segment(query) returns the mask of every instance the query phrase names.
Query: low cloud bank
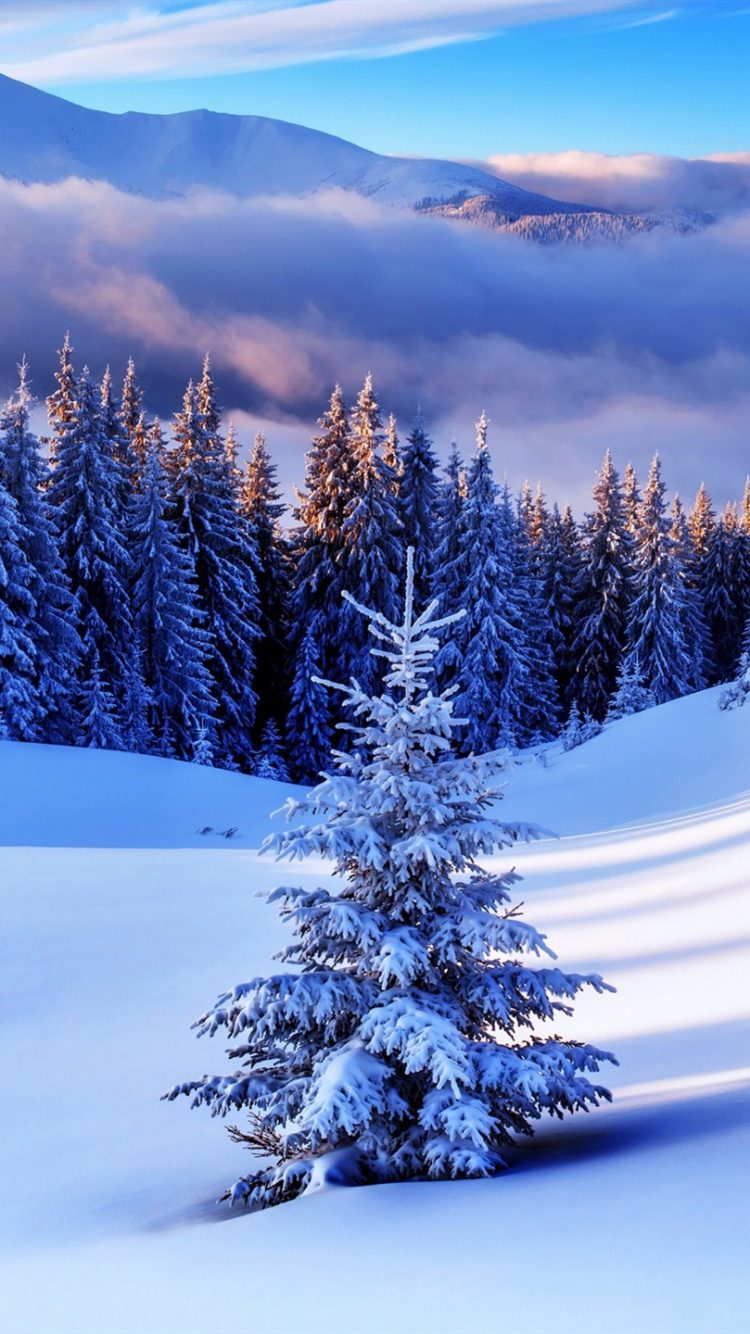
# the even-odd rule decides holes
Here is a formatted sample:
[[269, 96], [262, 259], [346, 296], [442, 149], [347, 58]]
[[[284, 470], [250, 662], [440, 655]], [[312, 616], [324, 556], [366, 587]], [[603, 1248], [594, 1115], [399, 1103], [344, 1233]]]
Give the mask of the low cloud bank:
[[647, 153], [616, 156], [576, 151], [546, 154], [497, 154], [478, 164], [511, 183], [566, 201], [582, 203], [617, 211], [663, 210], [678, 208], [706, 212], [718, 216], [750, 210], [750, 152], [719, 154], [701, 158], [686, 159]]
[[420, 403], [444, 445], [453, 430], [468, 453], [475, 419], [483, 408], [490, 415], [499, 467], [508, 467], [512, 482], [541, 476], [559, 498], [583, 501], [604, 448], [615, 440], [638, 459], [662, 447], [669, 481], [690, 495], [703, 474], [719, 497], [739, 492], [750, 461], [746, 425], [750, 403], [750, 217], [732, 217], [693, 236], [655, 235], [623, 245], [543, 247], [454, 223], [416, 217], [337, 193], [308, 200], [241, 201], [217, 194], [159, 203], [119, 193], [110, 186], [71, 180], [60, 185], [27, 187], [0, 181], [0, 211], [4, 240], [0, 256], [0, 389], [10, 391], [15, 363], [25, 352], [40, 396], [50, 392], [60, 338], [70, 327], [77, 366], [89, 361], [97, 374], [107, 358], [118, 375], [132, 352], [152, 410], [168, 416], [178, 404], [188, 376], [197, 372], [203, 351], [210, 349], [223, 401], [246, 427], [262, 419], [273, 443], [272, 423], [280, 424], [283, 480], [299, 479], [308, 436], [337, 379], [352, 396], [370, 369], [382, 403], [397, 413], [404, 431]]

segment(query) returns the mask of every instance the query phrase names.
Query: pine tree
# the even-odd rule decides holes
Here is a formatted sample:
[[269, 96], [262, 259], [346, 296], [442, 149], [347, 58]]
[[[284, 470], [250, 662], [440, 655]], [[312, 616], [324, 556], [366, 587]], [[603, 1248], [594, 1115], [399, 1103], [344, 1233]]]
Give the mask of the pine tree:
[[750, 620], [748, 620], [742, 642], [742, 649], [737, 672], [735, 678], [719, 697], [719, 709], [728, 710], [743, 706], [750, 695]]
[[709, 576], [709, 549], [716, 526], [716, 516], [704, 484], [700, 484], [694, 505], [687, 518], [688, 547], [685, 558], [686, 586], [691, 593], [695, 613], [704, 632], [702, 647], [704, 677], [709, 683], [715, 680], [715, 654], [712, 631], [707, 603], [707, 588]]
[[77, 668], [77, 641], [69, 623], [71, 599], [57, 545], [53, 521], [45, 494], [48, 470], [40, 455], [38, 442], [30, 430], [29, 413], [33, 402], [28, 381], [28, 369], [25, 360], [19, 367], [19, 387], [0, 416], [0, 480], [15, 503], [19, 544], [29, 568], [28, 590], [34, 607], [27, 607], [26, 630], [34, 649], [35, 673], [34, 679], [35, 719], [29, 718], [23, 740], [63, 742], [72, 740], [73, 726], [72, 695]]
[[271, 717], [264, 727], [257, 755], [254, 772], [256, 776], [282, 782], [289, 782], [290, 778], [284, 755], [281, 735], [278, 726]]
[[289, 548], [280, 528], [280, 521], [287, 508], [281, 501], [276, 479], [276, 468], [271, 461], [264, 436], [258, 433], [239, 489], [239, 507], [257, 549], [258, 625], [260, 634], [256, 646], [256, 674], [259, 699], [258, 714], [263, 723], [283, 710], [287, 685], [291, 582], [291, 564]]
[[617, 688], [610, 702], [606, 718], [608, 722], [628, 716], [654, 706], [657, 702], [652, 691], [643, 683], [643, 674], [636, 656], [622, 662], [618, 676]]
[[207, 357], [199, 387], [188, 386], [181, 411], [175, 418], [176, 457], [172, 465], [178, 529], [197, 581], [199, 604], [210, 640], [207, 665], [213, 684], [215, 707], [215, 760], [221, 766], [251, 770], [253, 758], [252, 733], [256, 709], [254, 644], [258, 636], [257, 548], [241, 518], [223, 441], [219, 432], [219, 415]]
[[[380, 451], [383, 443], [380, 412], [374, 394], [371, 378], [368, 374], [351, 414], [349, 434], [352, 460], [352, 489], [346, 508], [341, 535], [342, 544], [341, 563], [345, 581], [344, 586], [356, 599], [367, 602], [389, 617], [395, 616], [397, 607], [397, 578], [401, 563], [401, 527], [395, 504], [393, 476], [384, 464]], [[371, 656], [368, 638], [359, 618], [350, 612], [347, 604], [341, 609], [338, 621], [337, 657], [343, 679], [355, 678], [365, 690], [373, 688], [379, 677], [379, 662]]]
[[705, 612], [713, 648], [713, 682], [717, 683], [731, 680], [735, 674], [741, 653], [741, 642], [745, 619], [744, 589], [745, 577], [743, 554], [744, 536], [741, 530], [736, 506], [728, 503], [721, 519], [714, 527], [709, 539], [703, 565], [703, 588]]
[[466, 498], [461, 513], [457, 572], [464, 573], [466, 582], [458, 590], [468, 611], [456, 634], [458, 654], [455, 679], [458, 715], [465, 720], [463, 738], [467, 750], [480, 752], [517, 744], [520, 712], [528, 677], [528, 665], [523, 655], [524, 643], [519, 641], [520, 610], [514, 599], [514, 541], [515, 519], [507, 493], [502, 508], [497, 502], [498, 488], [494, 481], [487, 442], [487, 423], [484, 413], [477, 424], [477, 447], [467, 475]]
[[623, 502], [626, 528], [630, 535], [635, 538], [641, 526], [642, 519], [641, 515], [642, 499], [637, 479], [633, 465], [629, 462], [626, 466], [623, 476]]
[[572, 650], [575, 627], [576, 591], [580, 570], [580, 552], [577, 526], [568, 505], [561, 517], [557, 504], [554, 504], [540, 543], [540, 561], [543, 592], [559, 702], [569, 702], [570, 689], [576, 666]]
[[[463, 509], [466, 497], [466, 470], [456, 444], [453, 440], [438, 497], [437, 513], [438, 527], [433, 590], [442, 615], [450, 615], [459, 608], [467, 586], [466, 545], [461, 539]], [[460, 648], [456, 636], [447, 636], [436, 656], [436, 677], [441, 686], [445, 688], [452, 683], [461, 660]]]
[[438, 462], [431, 439], [426, 432], [424, 418], [419, 414], [401, 452], [401, 469], [398, 491], [398, 514], [401, 526], [400, 538], [406, 550], [410, 545], [415, 551], [415, 607], [422, 609], [432, 597], [435, 565], [435, 549], [437, 540], [439, 488], [436, 472]]
[[327, 698], [324, 688], [319, 684], [323, 658], [320, 641], [322, 618], [317, 614], [308, 621], [296, 658], [287, 719], [287, 733], [289, 740], [289, 754], [293, 777], [300, 782], [314, 782], [330, 763], [331, 749], [331, 728]]
[[188, 553], [180, 547], [175, 524], [168, 518], [168, 483], [161, 460], [163, 446], [158, 419], [151, 429], [134, 507], [132, 540], [134, 628], [147, 698], [146, 714], [149, 732], [159, 753], [187, 760], [195, 758], [199, 744], [211, 736], [214, 707], [206, 664], [211, 639], [200, 623], [195, 576]]
[[0, 739], [25, 740], [33, 736], [40, 723], [41, 706], [37, 698], [38, 648], [30, 632], [35, 612], [35, 602], [33, 594], [34, 571], [24, 553], [17, 506], [0, 476]]
[[[544, 592], [542, 557], [542, 542], [546, 511], [542, 493], [533, 500], [530, 485], [526, 482], [520, 496], [515, 531], [508, 531], [514, 553], [513, 586], [518, 613], [516, 636], [519, 652], [525, 660], [524, 687], [515, 732], [520, 745], [531, 745], [550, 740], [559, 731], [559, 701], [552, 646], [553, 633]], [[510, 511], [509, 492], [505, 504]]]
[[63, 343], [63, 347], [59, 350], [60, 368], [55, 374], [58, 387], [46, 400], [48, 418], [53, 433], [49, 440], [51, 464], [56, 464], [60, 441], [75, 416], [77, 401], [77, 377], [72, 364], [71, 356], [73, 349], [71, 345], [69, 333], [66, 333]]
[[324, 1178], [330, 1164], [359, 1181], [488, 1176], [503, 1167], [502, 1150], [544, 1117], [593, 1106], [610, 1094], [587, 1078], [609, 1054], [539, 1032], [585, 988], [606, 989], [601, 979], [531, 964], [532, 957], [551, 953], [544, 938], [510, 906], [515, 872], [498, 875], [482, 870], [477, 858], [536, 835], [534, 827], [498, 823], [491, 815], [500, 763], [496, 754], [460, 760], [451, 753], [452, 701], [429, 688], [436, 643], [435, 603], [415, 620], [413, 614], [413, 566], [409, 557], [403, 625], [362, 607], [387, 655], [388, 671], [383, 696], [370, 698], [355, 686], [341, 688], [357, 723], [352, 754], [337, 754], [336, 771], [303, 802], [289, 802], [289, 814], [311, 814], [316, 823], [298, 826], [270, 841], [280, 856], [322, 855], [334, 861], [341, 889], [281, 889], [273, 892], [297, 938], [280, 957], [299, 970], [238, 985], [197, 1021], [199, 1034], [226, 1031], [243, 1071], [178, 1085], [166, 1097], [186, 1094], [220, 1115], [247, 1108], [247, 1129], [232, 1126], [230, 1134], [266, 1159], [227, 1192], [233, 1202], [266, 1205], [292, 1198]]
[[72, 621], [81, 645], [81, 698], [86, 709], [85, 694], [93, 685], [92, 671], [100, 673], [112, 700], [112, 739], [118, 731], [119, 744], [124, 744], [127, 731], [138, 723], [128, 712], [128, 702], [134, 694], [132, 678], [138, 667], [133, 656], [132, 614], [128, 590], [132, 567], [123, 541], [117, 491], [119, 478], [112, 467], [109, 444], [101, 425], [99, 396], [86, 367], [76, 383], [75, 398], [62, 422], [58, 417], [54, 466], [47, 494], [54, 513], [64, 567], [73, 598]]
[[608, 450], [593, 493], [597, 508], [586, 516], [582, 533], [581, 564], [576, 590], [577, 605], [575, 634], [572, 651], [576, 666], [571, 690], [582, 712], [599, 721], [605, 718], [610, 698], [614, 692], [627, 635], [628, 620], [632, 598], [633, 558], [632, 539], [627, 531], [621, 485]]
[[675, 544], [670, 532], [671, 522], [667, 510], [658, 452], [654, 457], [640, 511], [640, 522], [635, 541], [635, 565], [628, 645], [626, 657], [627, 669], [632, 675], [638, 667], [644, 685], [652, 694], [657, 705], [686, 694], [699, 685], [685, 630], [688, 598], [676, 557]]

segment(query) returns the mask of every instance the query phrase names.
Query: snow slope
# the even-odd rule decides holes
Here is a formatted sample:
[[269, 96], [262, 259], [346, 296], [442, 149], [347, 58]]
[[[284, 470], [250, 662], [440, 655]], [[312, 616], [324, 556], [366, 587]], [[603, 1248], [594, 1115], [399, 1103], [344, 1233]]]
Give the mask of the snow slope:
[[518, 216], [590, 211], [584, 206], [555, 201], [503, 181], [480, 169], [453, 162], [393, 158], [379, 155], [327, 134], [290, 123], [254, 116], [238, 116], [204, 111], [160, 115], [131, 112], [121, 115], [89, 110], [0, 74], [0, 176], [25, 182], [54, 183], [71, 176], [106, 181], [121, 190], [158, 198], [184, 194], [199, 187], [222, 190], [241, 198], [272, 195], [304, 196], [325, 189], [340, 188], [393, 205], [412, 207], [428, 199], [438, 203], [460, 196], [491, 196], [503, 210]]
[[[336, 1187], [267, 1213], [230, 1215], [212, 1202], [244, 1163], [215, 1120], [158, 1097], [174, 1080], [226, 1067], [219, 1043], [196, 1042], [187, 1025], [219, 990], [267, 966], [283, 936], [274, 911], [254, 894], [276, 883], [325, 873], [320, 866], [280, 869], [254, 853], [282, 786], [154, 759], [2, 743], [3, 1065], [11, 1083], [0, 1109], [5, 1156], [0, 1228], [0, 1309], [8, 1334], [211, 1334], [220, 1329], [337, 1334], [381, 1331], [613, 1332], [738, 1334], [745, 1327], [750, 1139], [750, 890], [750, 709], [720, 714], [712, 691], [618, 722], [578, 751], [520, 765], [510, 776], [505, 811], [556, 828], [562, 837], [516, 850], [528, 912], [570, 967], [599, 967], [619, 991], [580, 1003], [568, 1031], [618, 1050], [615, 1108], [549, 1128], [499, 1180], [350, 1189]], [[236, 842], [194, 834], [203, 820], [221, 829], [237, 822], [244, 837]]]

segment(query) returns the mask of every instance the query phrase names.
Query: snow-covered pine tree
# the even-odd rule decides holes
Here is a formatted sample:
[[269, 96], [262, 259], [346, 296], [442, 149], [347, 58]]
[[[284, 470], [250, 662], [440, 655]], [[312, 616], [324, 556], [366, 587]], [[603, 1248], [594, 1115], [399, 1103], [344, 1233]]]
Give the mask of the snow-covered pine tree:
[[240, 521], [237, 499], [219, 426], [219, 416], [207, 357], [198, 389], [190, 382], [174, 425], [176, 448], [171, 465], [178, 531], [197, 580], [199, 603], [210, 642], [207, 666], [212, 680], [215, 705], [215, 762], [220, 766], [251, 770], [253, 759], [252, 733], [256, 708], [254, 644], [258, 636], [257, 550], [247, 527]]
[[661, 476], [660, 458], [657, 452], [652, 462], [640, 510], [640, 520], [635, 539], [634, 558], [633, 597], [629, 617], [628, 648], [625, 656], [626, 672], [632, 676], [638, 671], [642, 684], [650, 691], [657, 705], [686, 694], [702, 685], [686, 634], [688, 615], [688, 596], [677, 558], [665, 496], [666, 489]]
[[633, 542], [626, 525], [621, 485], [608, 450], [593, 490], [596, 509], [584, 518], [581, 547], [581, 564], [576, 590], [576, 625], [572, 652], [576, 665], [571, 691], [582, 713], [600, 721], [605, 718], [610, 698], [614, 692], [627, 635], [628, 620], [632, 598], [633, 560]]
[[[458, 588], [467, 612], [456, 632], [458, 656], [454, 679], [457, 690], [456, 710], [464, 721], [462, 739], [466, 749], [477, 753], [517, 744], [516, 730], [527, 679], [527, 664], [523, 655], [524, 643], [519, 640], [520, 609], [514, 598], [515, 557], [514, 553], [515, 517], [508, 495], [502, 506], [497, 503], [498, 487], [494, 481], [487, 441], [487, 421], [483, 413], [477, 425], [477, 445], [466, 479], [466, 498], [461, 510], [456, 578], [462, 573], [466, 582]], [[442, 669], [445, 659], [441, 657], [439, 664]]]
[[26, 623], [27, 633], [34, 646], [35, 674], [35, 720], [28, 716], [28, 727], [22, 739], [63, 743], [73, 739], [72, 695], [76, 676], [78, 643], [69, 622], [71, 598], [58, 549], [54, 527], [45, 493], [48, 470], [40, 454], [38, 442], [30, 429], [29, 416], [32, 400], [28, 379], [28, 369], [25, 359], [19, 367], [19, 387], [0, 415], [0, 479], [15, 503], [19, 543], [30, 569], [29, 592], [33, 600], [33, 612], [29, 607]]
[[711, 636], [713, 651], [714, 683], [726, 682], [734, 677], [741, 653], [741, 643], [745, 620], [744, 589], [745, 578], [743, 545], [744, 537], [740, 526], [736, 505], [728, 502], [720, 521], [715, 524], [709, 539], [703, 568], [704, 576], [703, 584], [705, 613]]
[[716, 517], [705, 485], [701, 482], [693, 507], [687, 517], [688, 547], [685, 558], [686, 584], [693, 597], [692, 601], [701, 624], [704, 629], [704, 637], [702, 646], [704, 674], [707, 681], [713, 682], [715, 678], [714, 648], [706, 595], [709, 575], [709, 549], [716, 526]]
[[[293, 653], [289, 732], [294, 772], [298, 778], [314, 778], [320, 767], [321, 753], [328, 754], [330, 733], [329, 702], [321, 691], [315, 703], [322, 710], [316, 722], [307, 706], [310, 661], [314, 660], [316, 674], [342, 677], [344, 668], [337, 658], [339, 608], [345, 578], [342, 531], [347, 507], [352, 495], [353, 456], [350, 447], [348, 413], [340, 385], [335, 386], [328, 409], [319, 420], [320, 429], [307, 455], [305, 483], [295, 515], [296, 523], [291, 542], [293, 561], [292, 609]], [[296, 741], [298, 727], [306, 739]], [[297, 719], [292, 727], [291, 716]]]
[[319, 638], [323, 621], [319, 613], [309, 619], [295, 658], [293, 679], [291, 684], [287, 722], [288, 749], [293, 778], [302, 783], [315, 782], [322, 772], [329, 767], [331, 754], [331, 727], [327, 694], [320, 682], [323, 657]]
[[206, 663], [211, 639], [201, 624], [195, 576], [188, 553], [180, 545], [175, 523], [168, 517], [168, 485], [162, 462], [163, 445], [158, 418], [149, 433], [133, 510], [131, 555], [133, 563], [133, 613], [135, 634], [147, 697], [147, 724], [157, 752], [185, 760], [194, 760], [199, 743], [212, 735], [214, 704]]
[[280, 956], [299, 970], [243, 983], [221, 997], [197, 1022], [198, 1034], [227, 1033], [231, 1058], [246, 1066], [230, 1076], [206, 1077], [176, 1086], [166, 1097], [186, 1095], [220, 1115], [247, 1108], [247, 1128], [232, 1128], [233, 1137], [265, 1157], [227, 1193], [233, 1202], [267, 1205], [293, 1198], [323, 1179], [333, 1165], [352, 1181], [488, 1176], [503, 1167], [502, 1149], [544, 1117], [585, 1108], [610, 1095], [587, 1077], [611, 1056], [588, 1045], [542, 1034], [583, 988], [607, 989], [602, 980], [532, 963], [533, 956], [551, 953], [543, 936], [519, 918], [510, 896], [517, 874], [494, 875], [482, 869], [477, 858], [539, 834], [533, 826], [499, 823], [491, 815], [502, 760], [495, 754], [458, 759], [452, 751], [453, 700], [431, 690], [431, 670], [443, 619], [435, 619], [436, 603], [414, 620], [412, 556], [408, 557], [404, 621], [400, 626], [363, 607], [388, 664], [384, 694], [370, 698], [355, 685], [340, 687], [357, 722], [352, 754], [336, 754], [336, 770], [302, 802], [289, 802], [288, 814], [314, 817], [268, 841], [280, 856], [332, 858], [340, 881], [340, 890], [283, 888], [272, 893], [298, 937]]
[[399, 482], [401, 475], [402, 467], [400, 445], [396, 417], [390, 413], [383, 443], [382, 455], [383, 461], [393, 481], [394, 493], [398, 495]]
[[133, 358], [129, 357], [127, 364], [119, 407], [119, 419], [125, 437], [130, 443], [136, 465], [136, 471], [140, 471], [139, 465], [145, 461], [145, 450], [142, 460], [139, 456], [139, 446], [142, 438], [140, 434], [144, 419], [143, 396], [140, 387], [137, 382]]
[[582, 715], [577, 700], [574, 699], [570, 709], [568, 718], [561, 734], [560, 740], [564, 751], [569, 751], [583, 744], [601, 733], [603, 729], [603, 723], [592, 718], [590, 714]]
[[398, 490], [398, 514], [401, 525], [401, 540], [405, 549], [411, 546], [414, 551], [415, 607], [420, 611], [432, 598], [438, 523], [439, 484], [436, 474], [438, 462], [423, 416], [419, 412], [400, 454], [401, 468]]
[[743, 706], [750, 695], [750, 619], [748, 619], [742, 643], [742, 650], [736, 677], [719, 696], [719, 708], [723, 710], [731, 709]]
[[624, 660], [621, 664], [618, 676], [617, 687], [611, 699], [605, 721], [613, 721], [654, 706], [657, 702], [652, 691], [643, 683], [643, 676], [638, 658], [634, 656]]
[[[368, 374], [350, 416], [349, 435], [352, 462], [351, 489], [341, 533], [341, 565], [344, 576], [344, 588], [358, 600], [373, 606], [388, 617], [394, 617], [397, 609], [397, 580], [402, 561], [401, 529], [394, 492], [395, 479], [382, 458], [383, 435], [379, 408], [373, 392], [372, 379]], [[359, 617], [346, 604], [340, 609], [335, 644], [342, 679], [355, 678], [364, 689], [373, 689], [379, 677], [379, 661], [370, 654], [368, 641]]]
[[281, 734], [277, 724], [273, 718], [269, 718], [263, 730], [255, 762], [254, 772], [256, 776], [283, 782], [290, 782], [290, 777], [285, 758]]
[[570, 698], [570, 686], [575, 670], [572, 648], [574, 634], [576, 598], [575, 593], [580, 567], [578, 530], [569, 505], [561, 516], [556, 502], [543, 531], [540, 548], [542, 586], [549, 628], [549, 640], [552, 653], [559, 701], [564, 704]]
[[622, 492], [626, 529], [634, 539], [641, 525], [641, 513], [642, 499], [633, 463], [629, 462], [624, 471]]
[[[466, 470], [454, 439], [439, 490], [437, 513], [438, 524], [433, 591], [442, 615], [452, 614], [461, 606], [467, 583], [466, 544], [461, 541], [461, 518], [466, 496]], [[437, 654], [435, 665], [436, 678], [442, 687], [450, 686], [462, 658], [456, 635], [446, 637]]]
[[33, 740], [44, 709], [37, 697], [37, 684], [39, 673], [39, 649], [32, 633], [36, 607], [34, 595], [34, 571], [23, 549], [22, 530], [17, 506], [0, 475], [0, 739]]
[[118, 475], [113, 468], [108, 441], [100, 423], [100, 396], [86, 367], [75, 385], [75, 399], [62, 418], [55, 419], [56, 441], [53, 470], [47, 492], [59, 538], [59, 547], [72, 594], [72, 622], [81, 645], [80, 707], [88, 710], [86, 694], [93, 685], [92, 671], [100, 674], [112, 703], [110, 735], [113, 743], [117, 733], [122, 746], [128, 732], [139, 722], [128, 714], [130, 702], [137, 694], [131, 677], [139, 669], [133, 653], [133, 632], [129, 585], [132, 567], [122, 532], [118, 499]]
[[58, 353], [60, 360], [60, 368], [55, 374], [58, 388], [46, 399], [48, 419], [53, 433], [48, 440], [51, 463], [55, 465], [60, 440], [75, 413], [77, 400], [77, 378], [72, 362], [72, 347], [69, 333], [66, 332], [62, 347]]
[[[516, 643], [525, 663], [523, 691], [515, 730], [518, 744], [531, 745], [551, 740], [559, 731], [560, 710], [552, 647], [552, 627], [549, 619], [542, 575], [542, 535], [546, 509], [543, 496], [539, 492], [535, 503], [528, 481], [520, 494], [515, 531], [508, 529], [514, 555], [512, 584], [518, 612]], [[509, 495], [501, 502], [510, 509]]]
[[287, 507], [281, 500], [276, 480], [276, 467], [271, 461], [265, 438], [261, 432], [256, 437], [239, 489], [240, 513], [248, 526], [257, 549], [258, 568], [257, 577], [260, 633], [255, 648], [258, 703], [258, 716], [262, 724], [283, 712], [287, 685], [290, 624], [291, 564], [289, 547], [279, 523]]

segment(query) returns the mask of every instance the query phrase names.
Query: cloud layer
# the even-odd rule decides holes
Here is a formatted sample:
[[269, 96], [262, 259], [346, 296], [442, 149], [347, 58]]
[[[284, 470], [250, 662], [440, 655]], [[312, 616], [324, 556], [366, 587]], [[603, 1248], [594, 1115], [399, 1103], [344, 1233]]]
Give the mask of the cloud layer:
[[8, 0], [0, 5], [0, 36], [3, 40], [2, 72], [25, 81], [49, 84], [79, 79], [102, 80], [126, 76], [169, 77], [241, 72], [341, 58], [375, 58], [489, 37], [507, 27], [575, 16], [641, 9], [646, 0], [428, 0], [366, 0], [228, 0], [208, 0], [204, 4], [160, 3], [137, 7], [98, 0], [68, 4], [50, 0], [30, 5]]
[[0, 313], [0, 385], [10, 390], [15, 362], [26, 352], [40, 396], [51, 390], [55, 348], [70, 327], [79, 366], [88, 360], [97, 374], [108, 359], [118, 375], [132, 352], [152, 408], [167, 416], [177, 407], [186, 380], [210, 348], [223, 401], [246, 429], [263, 419], [273, 447], [275, 422], [284, 445], [283, 480], [299, 480], [310, 430], [337, 379], [351, 397], [370, 370], [384, 407], [397, 413], [405, 430], [420, 403], [444, 449], [453, 430], [466, 452], [472, 448], [474, 420], [486, 409], [499, 467], [508, 469], [512, 483], [542, 477], [557, 498], [582, 503], [605, 448], [613, 443], [623, 464], [630, 455], [642, 470], [655, 447], [663, 450], [669, 480], [690, 496], [704, 475], [718, 498], [738, 493], [750, 462], [747, 425], [750, 395], [750, 214], [733, 217], [694, 236], [657, 235], [620, 246], [541, 247], [467, 226], [400, 213], [339, 192], [306, 200], [239, 200], [216, 194], [160, 203], [122, 194], [106, 185], [71, 180], [61, 185], [27, 187], [0, 181], [0, 281], [5, 297]]
[[658, 210], [678, 208], [703, 211], [719, 216], [750, 209], [750, 152], [715, 155], [687, 160], [675, 157], [646, 153], [618, 156], [576, 151], [558, 153], [494, 155], [480, 165], [503, 179], [527, 189], [568, 201], [588, 204], [617, 211]]

